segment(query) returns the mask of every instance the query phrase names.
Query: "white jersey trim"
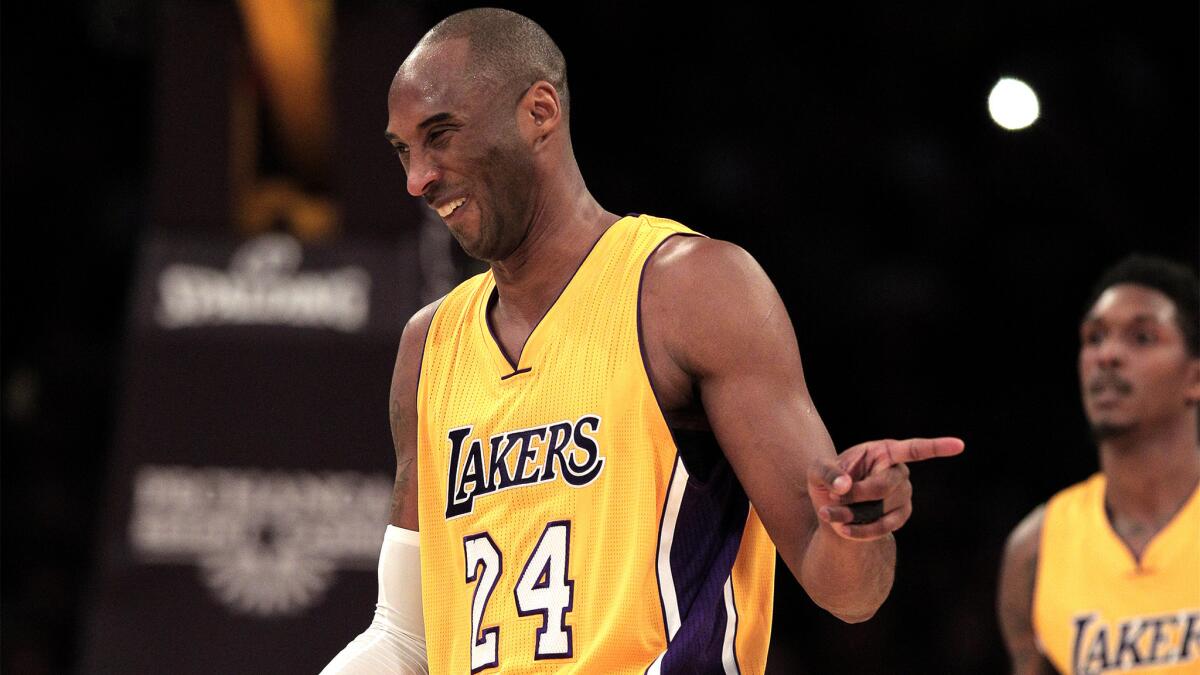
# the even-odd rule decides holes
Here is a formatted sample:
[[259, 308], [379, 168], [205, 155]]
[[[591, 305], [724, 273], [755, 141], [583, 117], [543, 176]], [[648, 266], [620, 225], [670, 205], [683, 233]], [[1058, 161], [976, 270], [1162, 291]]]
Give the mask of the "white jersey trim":
[[727, 619], [722, 654], [722, 663], [726, 675], [741, 675], [736, 658], [736, 631], [738, 620], [736, 605], [733, 593], [733, 587], [732, 576], [730, 576], [724, 586], [724, 599]]
[[659, 581], [660, 595], [664, 611], [668, 642], [674, 638], [681, 624], [677, 595], [670, 562], [671, 552], [679, 511], [689, 476], [681, 458], [677, 457], [664, 509], [659, 541], [657, 565]]

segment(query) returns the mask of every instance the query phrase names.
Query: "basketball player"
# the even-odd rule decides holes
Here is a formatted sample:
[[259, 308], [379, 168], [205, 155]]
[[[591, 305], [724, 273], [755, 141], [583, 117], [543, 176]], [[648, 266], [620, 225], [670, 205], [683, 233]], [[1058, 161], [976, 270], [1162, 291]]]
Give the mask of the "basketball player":
[[1194, 274], [1178, 265], [1158, 258], [1130, 257], [1106, 272], [1097, 285], [1082, 323], [1079, 373], [1085, 412], [1099, 447], [1101, 472], [1058, 493], [1016, 527], [1009, 540], [1000, 575], [998, 612], [1015, 673], [1096, 674], [1117, 671], [1156, 673], [1200, 673], [1200, 451], [1197, 406], [1200, 401], [1200, 294]]
[[[570, 101], [563, 55], [538, 25], [509, 11], [487, 9], [452, 15], [427, 33], [400, 67], [389, 92], [387, 135], [406, 171], [408, 191], [434, 208], [467, 253], [491, 266], [412, 318], [401, 339], [391, 394], [391, 417], [398, 462], [394, 506], [380, 564], [380, 599], [375, 623], [328, 666], [329, 673], [419, 672], [423, 662], [435, 673], [522, 672], [638, 673], [763, 672], [769, 639], [775, 549], [815, 602], [848, 622], [870, 618], [891, 590], [895, 559], [892, 534], [910, 517], [912, 489], [905, 462], [958, 454], [962, 441], [948, 439], [866, 442], [838, 456], [806, 390], [792, 325], [778, 295], [757, 262], [736, 246], [706, 238], [669, 219], [608, 213], [589, 193], [574, 158], [569, 133]], [[633, 171], [662, 171], [638, 164], [650, 159], [625, 151]]]

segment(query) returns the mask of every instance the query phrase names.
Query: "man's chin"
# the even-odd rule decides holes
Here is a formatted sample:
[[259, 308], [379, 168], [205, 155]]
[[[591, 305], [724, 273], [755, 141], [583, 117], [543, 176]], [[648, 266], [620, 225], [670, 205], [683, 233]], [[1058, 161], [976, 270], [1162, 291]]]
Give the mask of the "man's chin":
[[460, 240], [459, 243], [466, 255], [475, 260], [486, 263], [493, 262], [484, 251], [474, 246], [469, 246]]
[[503, 242], [491, 239], [485, 240], [478, 240], [468, 243], [460, 239], [459, 242], [466, 254], [475, 259], [490, 264], [506, 260], [518, 248], [519, 243]]
[[1093, 439], [1098, 442], [1120, 438], [1128, 435], [1136, 429], [1136, 424], [1131, 422], [1120, 422], [1109, 420], [1099, 420], [1091, 423], [1090, 428]]
[[450, 233], [462, 249], [466, 255], [476, 260], [484, 262], [490, 262], [481, 237], [476, 236], [468, 239], [465, 234], [453, 228], [449, 228]]

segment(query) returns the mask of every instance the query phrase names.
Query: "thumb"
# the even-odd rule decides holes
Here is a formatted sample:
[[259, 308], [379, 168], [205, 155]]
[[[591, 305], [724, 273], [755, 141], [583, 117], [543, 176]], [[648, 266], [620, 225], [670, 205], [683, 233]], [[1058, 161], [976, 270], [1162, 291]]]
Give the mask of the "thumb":
[[853, 482], [850, 476], [832, 460], [824, 459], [818, 459], [811, 464], [809, 471], [809, 482], [826, 488], [833, 494], [842, 495], [849, 491]]

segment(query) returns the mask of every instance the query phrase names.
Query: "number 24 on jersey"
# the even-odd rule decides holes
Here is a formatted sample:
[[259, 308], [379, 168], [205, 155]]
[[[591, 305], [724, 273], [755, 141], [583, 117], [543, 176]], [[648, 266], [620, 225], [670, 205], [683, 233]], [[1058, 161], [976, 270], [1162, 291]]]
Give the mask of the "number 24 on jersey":
[[[542, 615], [542, 627], [537, 629], [535, 659], [568, 658], [573, 655], [572, 630], [566, 623], [566, 615], [572, 608], [574, 581], [568, 578], [570, 538], [570, 521], [554, 521], [547, 525], [527, 561], [512, 592], [519, 616]], [[503, 555], [487, 532], [481, 532], [464, 538], [467, 583], [476, 583], [472, 604], [471, 621], [472, 626], [471, 667], [473, 673], [499, 665], [498, 652], [500, 626], [481, 626], [486, 607], [491, 598], [502, 569]]]

